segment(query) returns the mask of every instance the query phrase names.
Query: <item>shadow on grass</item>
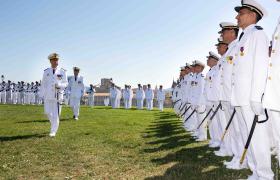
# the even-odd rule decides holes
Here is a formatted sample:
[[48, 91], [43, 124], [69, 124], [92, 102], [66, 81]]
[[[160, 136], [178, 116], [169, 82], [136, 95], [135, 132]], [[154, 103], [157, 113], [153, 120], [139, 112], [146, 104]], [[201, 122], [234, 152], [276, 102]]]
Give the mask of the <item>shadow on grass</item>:
[[198, 143], [186, 132], [182, 126], [182, 122], [178, 119], [174, 113], [159, 113], [155, 114], [156, 120], [146, 129], [144, 138], [146, 138], [149, 148], [143, 150], [144, 153], [155, 153], [154, 158], [150, 161], [158, 166], [168, 167], [163, 175], [148, 177], [145, 180], [170, 179], [204, 179], [219, 179], [233, 179], [246, 178], [248, 174], [250, 174], [249, 170], [235, 171], [226, 169], [223, 163], [226, 160], [230, 160], [230, 157], [224, 158], [218, 157], [214, 155], [214, 149], [210, 149], [206, 143]]
[[23, 140], [28, 139], [39, 138], [46, 137], [46, 134], [33, 134], [31, 135], [26, 135], [10, 136], [6, 136], [0, 137], [0, 142], [12, 141], [17, 140]]
[[[28, 121], [22, 121], [16, 122], [16, 124], [27, 123], [47, 123], [50, 121], [48, 120], [32, 120]], [[60, 121], [69, 121], [73, 119], [71, 118], [64, 118], [60, 119]]]

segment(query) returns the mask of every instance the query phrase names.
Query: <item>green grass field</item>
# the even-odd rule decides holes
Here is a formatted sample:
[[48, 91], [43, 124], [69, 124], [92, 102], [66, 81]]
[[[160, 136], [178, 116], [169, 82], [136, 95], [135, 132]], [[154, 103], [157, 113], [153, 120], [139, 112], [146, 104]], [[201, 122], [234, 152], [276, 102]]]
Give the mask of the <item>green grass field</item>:
[[215, 156], [213, 152], [215, 149], [208, 148], [207, 142], [201, 143], [195, 142], [185, 131], [182, 127], [181, 122], [176, 116], [170, 108], [163, 112], [155, 111], [136, 110], [112, 109], [104, 107], [98, 107], [92, 108], [86, 107], [82, 107], [79, 121], [75, 121], [71, 118], [72, 114], [69, 107], [63, 107], [60, 127], [56, 137], [52, 139], [48, 136], [50, 125], [47, 119], [43, 114], [43, 106], [33, 106], [0, 105], [0, 179], [145, 179], [149, 180], [164, 179], [205, 179], [209, 180], [246, 178], [250, 173], [248, 170], [242, 171], [227, 170], [222, 164], [224, 160], [229, 160], [229, 158], [220, 158]]

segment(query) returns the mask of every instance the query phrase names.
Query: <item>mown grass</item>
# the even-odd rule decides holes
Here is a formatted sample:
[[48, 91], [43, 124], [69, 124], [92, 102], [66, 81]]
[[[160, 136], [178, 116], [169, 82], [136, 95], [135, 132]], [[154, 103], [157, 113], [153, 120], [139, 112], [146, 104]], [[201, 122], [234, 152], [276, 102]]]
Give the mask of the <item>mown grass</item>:
[[245, 178], [251, 173], [247, 170], [243, 171], [228, 170], [222, 165], [224, 160], [228, 160], [230, 158], [220, 158], [215, 156], [212, 149], [208, 148], [207, 142], [199, 143], [195, 142], [185, 131], [181, 126], [181, 122], [176, 116], [170, 108], [163, 112], [155, 111], [136, 110], [112, 109], [104, 107], [97, 107], [93, 108], [85, 107], [81, 107], [81, 113], [79, 121], [73, 121], [70, 107], [63, 107], [60, 127], [56, 137], [52, 138], [48, 137], [49, 129], [49, 123], [47, 119], [43, 114], [43, 110], [42, 106], [34, 106], [0, 105], [0, 175], [1, 179], [145, 179], [149, 180], [166, 179], [233, 179]]

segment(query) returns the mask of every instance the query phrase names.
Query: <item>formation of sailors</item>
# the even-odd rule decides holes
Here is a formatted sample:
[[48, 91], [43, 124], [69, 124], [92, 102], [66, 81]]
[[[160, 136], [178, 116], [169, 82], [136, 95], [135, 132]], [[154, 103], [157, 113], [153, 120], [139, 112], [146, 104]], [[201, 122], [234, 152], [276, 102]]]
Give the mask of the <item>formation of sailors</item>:
[[[161, 84], [159, 90], [154, 90], [152, 89], [150, 84], [148, 84], [146, 89], [144, 90], [141, 84], [138, 84], [138, 87], [135, 93], [136, 104], [136, 108], [140, 110], [144, 108], [144, 102], [145, 100], [147, 110], [153, 110], [154, 102], [155, 99], [158, 103], [158, 107], [161, 112], [164, 108], [164, 104], [166, 93], [163, 89], [163, 87]], [[125, 85], [124, 89], [122, 89], [114, 84], [112, 84], [110, 90], [110, 101], [112, 108], [120, 108], [121, 99], [123, 98], [124, 106], [125, 109], [130, 109], [132, 106], [132, 101], [134, 97], [134, 95], [133, 90], [132, 90], [130, 85]], [[155, 97], [155, 91], [156, 91], [157, 97]]]
[[21, 104], [23, 105], [28, 104], [37, 105], [42, 104], [42, 98], [39, 97], [40, 85], [39, 81], [29, 83], [22, 81], [17, 83], [11, 82], [9, 79], [6, 83], [3, 79], [0, 85], [0, 104]]
[[[255, 0], [242, 0], [240, 6], [235, 7], [237, 24], [229, 22], [223, 22], [219, 24], [220, 28], [217, 46], [218, 55], [213, 52], [209, 52], [207, 59], [207, 65], [210, 69], [204, 78], [202, 72], [205, 65], [199, 61], [194, 61], [191, 65], [187, 64], [181, 68], [179, 84], [174, 88], [172, 99], [173, 99], [175, 112], [182, 118], [185, 129], [198, 141], [206, 141], [208, 130], [210, 135], [209, 147], [220, 149], [213, 152], [218, 156], [231, 156], [233, 160], [224, 162], [226, 168], [235, 170], [246, 169], [250, 169], [253, 173], [247, 178], [250, 180], [271, 180], [275, 177], [271, 167], [271, 156], [276, 155], [280, 158], [280, 88], [279, 84], [280, 80], [280, 70], [279, 66], [280, 58], [280, 20], [278, 23], [273, 35], [271, 44], [263, 29], [256, 24], [267, 14], [263, 7]], [[239, 30], [243, 31], [238, 38]]]

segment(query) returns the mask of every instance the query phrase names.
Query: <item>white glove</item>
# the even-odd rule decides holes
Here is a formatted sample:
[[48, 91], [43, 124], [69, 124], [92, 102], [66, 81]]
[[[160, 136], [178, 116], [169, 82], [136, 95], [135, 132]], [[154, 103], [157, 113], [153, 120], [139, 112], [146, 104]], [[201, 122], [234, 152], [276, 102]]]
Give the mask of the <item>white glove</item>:
[[263, 103], [251, 101], [251, 103], [250, 101], [251, 107], [253, 111], [256, 115], [259, 115], [264, 114], [264, 110], [262, 104]]
[[55, 87], [56, 89], [60, 89], [58, 82], [57, 84], [56, 82]]

